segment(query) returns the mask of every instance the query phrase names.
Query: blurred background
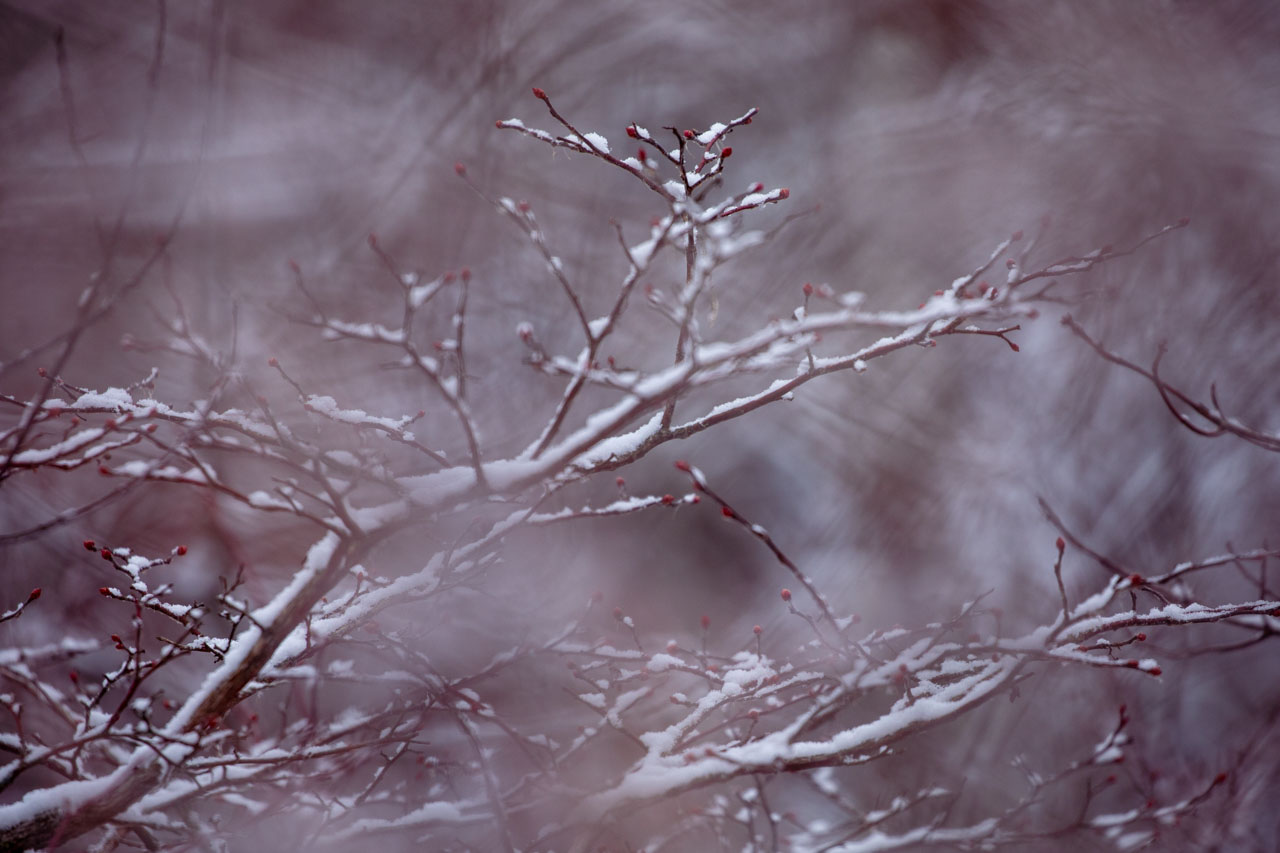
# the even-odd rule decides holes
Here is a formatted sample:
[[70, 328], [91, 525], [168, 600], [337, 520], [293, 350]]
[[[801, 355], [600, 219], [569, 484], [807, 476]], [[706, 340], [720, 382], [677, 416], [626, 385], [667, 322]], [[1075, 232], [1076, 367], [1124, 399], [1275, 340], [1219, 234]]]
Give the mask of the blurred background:
[[[788, 186], [790, 207], [758, 215], [761, 226], [814, 209], [720, 274], [714, 333], [727, 337], [796, 308], [804, 281], [865, 292], [870, 308], [910, 308], [978, 265], [1014, 230], [1043, 234], [1032, 263], [1127, 245], [1185, 216], [1192, 225], [1060, 287], [1065, 308], [1117, 353], [1146, 366], [1166, 340], [1165, 377], [1202, 398], [1214, 381], [1226, 411], [1261, 429], [1280, 430], [1280, 242], [1280, 6], [1263, 0], [1026, 3], [968, 0], [647, 3], [262, 1], [249, 3], [11, 2], [0, 4], [0, 379], [5, 393], [31, 395], [91, 276], [107, 274], [120, 299], [80, 343], [63, 375], [80, 386], [128, 385], [162, 362], [157, 398], [191, 402], [209, 386], [208, 368], [147, 349], [181, 308], [196, 334], [227, 354], [269, 394], [288, 396], [262, 365], [275, 354], [315, 391], [389, 417], [435, 405], [429, 392], [286, 321], [305, 312], [287, 265], [296, 260], [312, 293], [337, 317], [395, 323], [398, 288], [365, 242], [371, 232], [405, 271], [473, 270], [468, 336], [475, 407], [493, 453], [515, 453], [531, 439], [530, 418], [550, 414], [557, 385], [523, 366], [514, 324], [527, 319], [550, 350], [573, 354], [582, 344], [555, 283], [520, 234], [453, 173], [457, 161], [484, 194], [529, 200], [594, 317], [608, 309], [624, 270], [610, 218], [638, 242], [662, 207], [624, 176], [493, 127], [498, 118], [552, 124], [529, 87], [539, 85], [580, 129], [601, 132], [622, 152], [627, 124], [702, 128], [759, 107], [754, 124], [733, 134], [729, 187]], [[1280, 458], [1228, 437], [1207, 441], [1177, 426], [1150, 385], [1103, 362], [1059, 324], [1055, 307], [1014, 335], [1021, 353], [990, 337], [953, 339], [810, 384], [794, 402], [760, 411], [624, 472], [632, 493], [685, 491], [669, 461], [683, 456], [819, 581], [837, 610], [858, 613], [870, 628], [935, 621], [982, 592], [1004, 610], [1003, 630], [1015, 633], [1052, 617], [1054, 530], [1036, 504], [1042, 497], [1089, 546], [1145, 576], [1183, 561], [1280, 540]], [[1163, 679], [1049, 672], [979, 724], [957, 726], [932, 760], [899, 765], [900, 779], [963, 779], [993, 749], [992, 730], [1049, 765], [1097, 741], [1122, 701], [1135, 710], [1149, 766], [1132, 769], [1157, 799], [1243, 759], [1237, 790], [1212, 818], [1225, 838], [1277, 830], [1258, 793], [1277, 786], [1275, 723], [1280, 694], [1273, 646], [1181, 661], [1195, 646], [1243, 638], [1222, 628], [1153, 636], [1153, 652], [1170, 658]], [[534, 633], [597, 588], [655, 635], [694, 633], [704, 612], [731, 650], [753, 623], [788, 630], [776, 590], [788, 580], [767, 552], [713, 512], [693, 508], [521, 537], [506, 616]], [[70, 613], [95, 597], [105, 566], [86, 567], [78, 542], [89, 537], [166, 550], [181, 538], [204, 555], [183, 581], [196, 589], [236, 562], [253, 566], [265, 589], [297, 560], [299, 531], [264, 526], [222, 501], [152, 490], [0, 551], [6, 589], [43, 584]], [[83, 476], [13, 478], [0, 493], [0, 527], [22, 531], [104, 488]], [[618, 360], [652, 358], [663, 327], [637, 300]], [[1106, 577], [1084, 554], [1067, 553], [1067, 589], [1082, 594]], [[1238, 572], [1198, 580], [1206, 599], [1251, 596]], [[162, 235], [173, 237], [164, 262], [134, 277]], [[49, 635], [92, 628], [82, 613], [44, 626]], [[580, 499], [609, 499], [611, 480]]]

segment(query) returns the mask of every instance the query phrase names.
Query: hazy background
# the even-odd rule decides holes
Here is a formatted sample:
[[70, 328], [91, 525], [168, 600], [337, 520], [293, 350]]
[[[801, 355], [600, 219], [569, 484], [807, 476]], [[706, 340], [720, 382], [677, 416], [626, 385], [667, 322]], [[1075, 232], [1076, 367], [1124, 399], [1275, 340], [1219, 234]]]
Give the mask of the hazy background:
[[[162, 361], [161, 395], [197, 399], [209, 377], [167, 357], [120, 346], [125, 332], [149, 341], [175, 310], [165, 280], [202, 336], [227, 353], [234, 317], [243, 369], [271, 388], [263, 360], [275, 353], [321, 391], [390, 415], [418, 410], [433, 399], [402, 376], [370, 369], [281, 318], [300, 309], [286, 263], [294, 258], [325, 305], [349, 319], [395, 320], [395, 287], [364, 242], [372, 231], [403, 267], [428, 274], [471, 267], [474, 394], [490, 447], [512, 453], [529, 440], [528, 412], [549, 412], [554, 387], [521, 365], [514, 324], [528, 318], [549, 347], [572, 353], [581, 344], [553, 282], [517, 232], [453, 175], [456, 160], [486, 193], [530, 200], [595, 315], [604, 311], [623, 270], [608, 219], [616, 216], [637, 239], [659, 208], [628, 180], [492, 127], [502, 117], [549, 125], [529, 86], [544, 87], [564, 114], [622, 147], [627, 123], [700, 127], [760, 108], [754, 125], [734, 134], [730, 184], [789, 186], [791, 211], [822, 206], [721, 276], [719, 330], [726, 334], [795, 308], [805, 280], [866, 292], [871, 307], [909, 308], [982, 261], [1001, 238], [1053, 218], [1033, 261], [1128, 244], [1186, 215], [1192, 226], [1061, 288], [1073, 314], [1119, 353], [1146, 365], [1167, 340], [1166, 377], [1199, 395], [1215, 380], [1224, 407], [1250, 424], [1279, 430], [1280, 6], [1266, 2], [652, 2], [263, 2], [236, 3], [26, 2], [0, 4], [0, 380], [6, 393], [29, 394], [50, 351], [37, 349], [65, 328], [78, 295], [105, 262], [121, 283], [176, 221], [170, 263], [145, 278], [82, 343], [65, 374], [80, 385], [128, 384]], [[1042, 495], [1090, 546], [1147, 575], [1185, 560], [1280, 539], [1280, 459], [1226, 437], [1208, 442], [1178, 428], [1148, 384], [1105, 365], [1059, 325], [1053, 309], [1016, 335], [1022, 353], [986, 337], [950, 341], [811, 384], [795, 403], [762, 411], [626, 473], [633, 491], [685, 489], [668, 460], [687, 455], [743, 513], [767, 526], [839, 604], [877, 627], [942, 618], [957, 602], [992, 589], [1012, 631], [1052, 614], [1053, 531], [1035, 505]], [[704, 611], [717, 627], [786, 623], [775, 594], [786, 578], [765, 552], [712, 513], [682, 512], [569, 529], [520, 542], [518, 583], [535, 597], [504, 604], [518, 623], [555, 622], [556, 602], [598, 587], [656, 633], [692, 631]], [[1138, 708], [1166, 789], [1215, 770], [1272, 724], [1279, 693], [1271, 646], [1241, 655], [1168, 665], [1163, 681], [1084, 674], [1090, 689], [1037, 681], [1010, 714], [1009, 737], [1035, 734], [1050, 710], [1077, 720], [1108, 719], [1119, 700]], [[266, 578], [293, 565], [292, 539], [258, 531], [234, 507], [166, 495], [116, 504], [87, 523], [4, 551], [6, 586], [37, 579], [69, 604], [91, 600], [98, 584], [73, 549], [88, 535], [169, 547], [174, 536], [203, 542], [209, 573], [248, 559]], [[0, 523], [17, 530], [101, 489], [88, 475], [12, 483], [0, 497]], [[1256, 829], [1277, 819], [1254, 811], [1246, 790], [1222, 821]], [[1066, 576], [1075, 590], [1103, 576], [1083, 556], [1068, 555]], [[1063, 733], [1062, 756], [1100, 733], [1085, 721]], [[956, 750], [980, 751], [985, 731], [976, 727]], [[1249, 784], [1263, 787], [1274, 770], [1259, 761]], [[631, 331], [642, 355], [652, 316]], [[66, 49], [61, 74], [54, 45], [59, 29]], [[1159, 648], [1174, 656], [1190, 634]]]

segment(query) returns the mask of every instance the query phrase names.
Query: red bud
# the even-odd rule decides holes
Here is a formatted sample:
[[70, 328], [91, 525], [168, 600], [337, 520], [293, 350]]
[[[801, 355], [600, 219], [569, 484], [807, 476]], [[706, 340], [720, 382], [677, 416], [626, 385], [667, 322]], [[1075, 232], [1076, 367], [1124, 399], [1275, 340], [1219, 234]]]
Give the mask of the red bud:
[[544, 90], [538, 87], [532, 87], [532, 94], [537, 98], [544, 101], [548, 100], [548, 96]]
[[679, 470], [687, 473], [691, 470], [691, 466], [687, 461], [683, 460], [679, 460], [674, 463], [675, 468]]
[[28, 602], [34, 601], [40, 597], [42, 593], [42, 589], [38, 587], [31, 591], [28, 598]]
[[92, 539], [87, 539], [82, 542], [83, 547], [87, 550], [92, 551], [96, 550], [96, 544]]
[[790, 601], [792, 597], [791, 591], [787, 588], [783, 588], [780, 593], [780, 595], [783, 601]]
[[185, 545], [181, 545], [176, 548], [176, 554], [181, 557], [187, 553], [187, 548]]
[[761, 635], [763, 631], [762, 626], [758, 625], [754, 625], [752, 630], [757, 636]]
[[466, 173], [466, 166], [460, 161], [454, 163], [453, 169], [458, 176], [464, 176]]

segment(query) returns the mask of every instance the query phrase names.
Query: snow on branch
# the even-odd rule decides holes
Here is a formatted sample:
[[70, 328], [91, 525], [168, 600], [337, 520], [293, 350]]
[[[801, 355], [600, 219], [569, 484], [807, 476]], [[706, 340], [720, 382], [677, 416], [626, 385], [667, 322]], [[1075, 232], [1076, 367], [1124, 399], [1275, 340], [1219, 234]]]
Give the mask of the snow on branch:
[[[975, 817], [956, 807], [964, 792], [925, 784], [867, 802], [854, 775], [1019, 692], [1038, 673], [1071, 669], [1128, 678], [1161, 678], [1166, 664], [1146, 632], [1196, 632], [1209, 624], [1259, 642], [1280, 630], [1280, 603], [1264, 579], [1270, 548], [1239, 551], [1140, 576], [1090, 548], [1044, 505], [1061, 536], [1053, 569], [1059, 597], [1029, 602], [1023, 628], [1010, 634], [980, 595], [927, 625], [868, 628], [785, 548], [786, 535], [747, 513], [697, 465], [676, 464], [690, 491], [651, 486], [632, 495], [623, 476], [660, 448], [784, 400], [829, 373], [863, 374], [878, 360], [917, 347], [935, 349], [962, 335], [997, 338], [990, 357], [1014, 357], [1017, 335], [1068, 282], [1185, 224], [1160, 229], [1134, 246], [1039, 262], [1020, 233], [996, 241], [985, 262], [914, 306], [865, 311], [861, 293], [799, 282], [784, 318], [757, 317], [718, 338], [713, 320], [725, 268], [796, 221], [754, 231], [745, 224], [764, 207], [788, 202], [791, 191], [746, 181], [727, 191], [726, 171], [740, 162], [727, 142], [759, 117], [755, 108], [702, 129], [626, 127], [636, 152], [567, 120], [539, 88], [555, 133], [509, 118], [496, 126], [620, 169], [660, 198], [664, 211], [638, 233], [613, 225], [623, 270], [615, 286], [594, 288], [562, 259], [531, 204], [487, 193], [460, 162], [454, 171], [521, 234], [577, 325], [574, 339], [553, 341], [528, 319], [516, 326], [528, 369], [555, 386], [547, 400], [513, 417], [474, 369], [504, 353], [468, 330], [472, 291], [491, 286], [464, 269], [431, 277], [407, 271], [374, 236], [367, 245], [397, 287], [391, 306], [330, 307], [292, 262], [296, 325], [370, 369], [398, 370], [432, 402], [402, 413], [371, 389], [315, 387], [303, 358], [288, 352], [252, 363], [236, 361], [199, 335], [180, 303], [160, 342], [131, 345], [156, 356], [197, 358], [216, 378], [181, 402], [154, 399], [160, 371], [99, 390], [73, 384], [69, 345], [34, 393], [0, 394], [0, 475], [11, 490], [51, 472], [76, 485], [80, 506], [7, 538], [12, 542], [79, 525], [130, 489], [201, 494], [212, 514], [230, 506], [295, 548], [289, 572], [274, 575], [183, 543], [153, 547], [81, 537], [69, 588], [87, 587], [94, 618], [58, 642], [28, 628], [49, 603], [41, 588], [0, 604], [13, 644], [0, 654], [1, 850], [53, 847], [88, 835], [103, 846], [221, 845], [242, 829], [290, 819], [316, 848], [383, 835], [434, 848], [586, 850], [615, 838], [631, 848], [657, 849], [691, 830], [745, 838], [750, 849], [847, 850], [1016, 845], [1072, 832], [1127, 845], [1195, 808], [1224, 780], [1198, 783], [1159, 807], [1132, 806], [1139, 790], [1109, 774], [1131, 745], [1125, 713], [1089, 753], [1028, 779], [998, 813]], [[772, 605], [793, 630], [713, 626], [670, 639], [601, 592], [584, 595], [570, 617], [518, 625], [499, 576], [529, 530], [626, 522], [639, 513], [718, 513], [778, 574]], [[1183, 394], [1159, 377], [1106, 352], [1068, 318], [1070, 327], [1106, 358], [1146, 377], [1185, 425], [1176, 401], [1211, 424], [1200, 435], [1231, 433], [1274, 451], [1275, 439]], [[1186, 577], [1229, 567], [1255, 572], [1256, 599], [1209, 601], [1191, 593]], [[636, 290], [670, 329], [672, 346], [655, 361], [651, 343], [624, 344]], [[1108, 570], [1073, 601], [1062, 578], [1067, 544]], [[1080, 808], [1067, 826], [1044, 824], [1041, 804], [1074, 797]], [[485, 655], [446, 635], [474, 630], [505, 645]], [[683, 275], [661, 285], [659, 258], [683, 260]], [[199, 558], [198, 575], [218, 588], [180, 583], [178, 571]], [[771, 802], [810, 801], [816, 791], [824, 808], [777, 812]]]

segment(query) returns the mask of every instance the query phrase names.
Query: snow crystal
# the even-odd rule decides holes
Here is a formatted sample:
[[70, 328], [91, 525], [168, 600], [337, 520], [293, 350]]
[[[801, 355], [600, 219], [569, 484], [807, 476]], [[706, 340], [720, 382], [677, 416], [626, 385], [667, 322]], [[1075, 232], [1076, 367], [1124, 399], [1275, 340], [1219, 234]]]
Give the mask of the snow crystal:
[[601, 152], [606, 154], [610, 153], [609, 143], [603, 135], [593, 132], [588, 132], [582, 135], [586, 142]]
[[711, 125], [707, 130], [700, 134], [698, 134], [696, 138], [699, 143], [704, 146], [711, 144], [727, 128], [724, 124], [717, 122]]
[[653, 672], [663, 672], [672, 667], [681, 667], [685, 664], [680, 658], [664, 653], [655, 654], [646, 664], [646, 668]]
[[67, 405], [66, 408], [75, 409], [112, 409], [118, 411], [123, 411], [134, 403], [128, 390], [112, 387], [100, 392], [89, 391], [81, 395], [73, 402]]

